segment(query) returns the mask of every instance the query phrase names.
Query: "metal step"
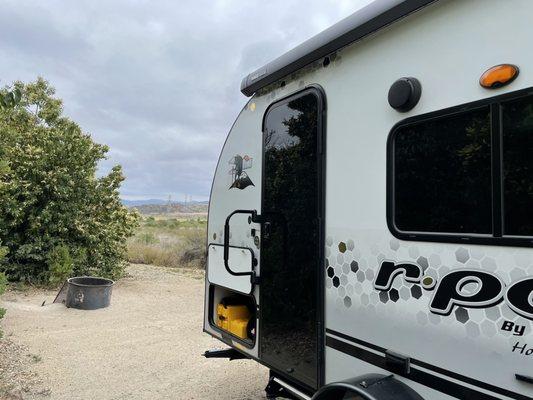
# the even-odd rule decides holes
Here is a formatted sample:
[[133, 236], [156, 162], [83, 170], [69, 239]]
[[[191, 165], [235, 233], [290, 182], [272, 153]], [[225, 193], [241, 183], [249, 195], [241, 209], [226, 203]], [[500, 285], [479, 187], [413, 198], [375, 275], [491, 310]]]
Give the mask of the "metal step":
[[281, 386], [288, 392], [296, 398], [300, 400], [311, 400], [311, 397], [308, 396], [302, 392], [291, 385], [283, 381], [277, 377], [272, 377], [271, 380]]

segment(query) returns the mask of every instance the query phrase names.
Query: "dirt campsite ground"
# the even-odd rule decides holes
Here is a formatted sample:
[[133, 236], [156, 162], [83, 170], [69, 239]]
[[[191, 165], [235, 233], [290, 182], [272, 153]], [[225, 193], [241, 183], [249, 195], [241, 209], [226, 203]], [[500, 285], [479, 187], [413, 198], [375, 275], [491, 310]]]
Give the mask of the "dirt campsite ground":
[[[8, 310], [2, 325], [5, 334], [0, 343], [0, 399], [205, 399], [228, 400], [265, 399], [263, 390], [268, 378], [267, 370], [251, 361], [206, 360], [201, 355], [207, 349], [224, 346], [202, 332], [203, 294], [203, 281], [200, 272], [136, 265], [130, 265], [127, 276], [115, 285], [111, 308], [93, 311], [69, 310], [61, 304], [51, 304], [56, 293], [42, 290], [10, 291], [3, 296], [2, 306]], [[44, 300], [48, 305], [40, 307]]]

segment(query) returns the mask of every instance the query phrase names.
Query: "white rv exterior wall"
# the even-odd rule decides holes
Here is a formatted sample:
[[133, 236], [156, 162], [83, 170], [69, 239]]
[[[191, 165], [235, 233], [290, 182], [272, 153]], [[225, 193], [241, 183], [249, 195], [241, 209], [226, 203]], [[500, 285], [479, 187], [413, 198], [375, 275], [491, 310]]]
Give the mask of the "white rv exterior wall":
[[[334, 287], [330, 278], [326, 279], [326, 327], [473, 378], [515, 391], [533, 395], [533, 389], [515, 381], [514, 373], [531, 371], [532, 359], [511, 352], [513, 346], [519, 339], [499, 330], [503, 319], [519, 322], [529, 328], [523, 341], [533, 344], [530, 321], [520, 318], [504, 304], [488, 309], [469, 309], [467, 323], [458, 321], [455, 314], [442, 318], [429, 312], [430, 292], [424, 292], [421, 299], [412, 298], [409, 285], [400, 278], [393, 284], [400, 294], [399, 301], [383, 303], [372, 285], [379, 264], [384, 260], [417, 262], [420, 256], [427, 258], [430, 268], [439, 278], [454, 268], [486, 268], [502, 277], [506, 283], [533, 274], [533, 249], [398, 241], [388, 230], [386, 220], [386, 141], [392, 126], [405, 118], [533, 86], [533, 54], [525, 50], [527, 39], [533, 37], [531, 18], [533, 3], [527, 0], [508, 1], [486, 0], [463, 1], [449, 0], [440, 2], [343, 51], [341, 60], [323, 72], [323, 79], [316, 79], [325, 88], [328, 104], [327, 137], [326, 256], [342, 281], [338, 289]], [[407, 114], [399, 114], [387, 105], [386, 96], [392, 81], [403, 76], [414, 76], [422, 82], [423, 92], [420, 104]], [[511, 86], [495, 91], [484, 90], [477, 82], [485, 69], [505, 61], [522, 66], [522, 74]], [[347, 378], [351, 371], [343, 366], [336, 351], [327, 348], [326, 379], [332, 381]], [[353, 260], [358, 262], [360, 272], [344, 274], [342, 268]], [[341, 254], [337, 244], [352, 242], [353, 250]], [[423, 391], [431, 399], [443, 399], [447, 397]], [[347, 295], [352, 303], [349, 308], [343, 303]]]
[[[209, 208], [208, 233], [208, 243], [222, 245], [224, 238], [224, 226], [227, 216], [236, 209], [260, 210], [261, 204], [261, 165], [262, 139], [261, 116], [265, 109], [256, 109], [254, 101], [250, 101], [243, 109], [234, 124], [227, 139], [219, 159], [212, 187]], [[249, 281], [249, 277], [233, 277], [225, 272], [225, 268], [219, 257], [216, 262], [212, 257], [208, 257], [205, 310], [204, 315], [204, 329], [215, 337], [222, 338], [220, 332], [212, 327], [209, 321], [209, 317], [213, 312], [208, 301], [209, 285], [213, 283], [231, 288], [236, 287], [232, 280], [237, 279], [240, 287], [244, 279]], [[235, 246], [256, 249], [250, 233], [251, 227], [260, 228], [258, 224], [248, 224], [248, 215], [236, 215], [231, 222], [231, 236], [230, 245]], [[249, 177], [254, 184], [242, 190], [236, 188], [230, 189], [232, 182], [230, 172], [231, 168], [230, 161], [235, 155], [247, 155], [253, 159], [253, 167], [245, 170]], [[253, 349], [249, 349], [237, 343], [231, 343], [254, 357], [258, 357], [257, 342]], [[226, 276], [228, 281], [225, 286], [223, 281], [209, 282], [209, 276]], [[257, 288], [253, 296], [259, 300], [259, 292]], [[209, 273], [210, 269], [217, 269], [217, 274]]]
[[[265, 111], [270, 104], [311, 84], [318, 84], [324, 89], [327, 105], [326, 136], [326, 257], [342, 284], [335, 288], [331, 278], [326, 277], [326, 328], [378, 345], [477, 380], [533, 397], [533, 387], [514, 380], [514, 373], [532, 374], [532, 358], [511, 352], [517, 340], [533, 346], [531, 322], [513, 313], [505, 303], [488, 309], [468, 309], [468, 321], [459, 321], [454, 313], [446, 318], [429, 312], [430, 292], [425, 291], [418, 300], [411, 295], [411, 286], [398, 277], [393, 285], [400, 293], [400, 300], [382, 302], [372, 282], [383, 259], [420, 263], [420, 256], [427, 260], [429, 270], [439, 278], [452, 269], [468, 267], [486, 269], [499, 275], [507, 284], [520, 278], [533, 275], [533, 248], [522, 248], [399, 241], [389, 232], [386, 221], [386, 143], [391, 127], [406, 118], [533, 86], [533, 54], [530, 47], [533, 36], [533, 2], [529, 0], [442, 0], [339, 52], [337, 58], [325, 69], [320, 62], [286, 83], [285, 87], [272, 89], [251, 99], [237, 120], [225, 145], [214, 181], [209, 214], [209, 242], [222, 244], [224, 219], [237, 208], [260, 209], [262, 120]], [[399, 114], [386, 103], [388, 90], [395, 79], [411, 75], [421, 81], [423, 88], [421, 102], [409, 113]], [[380, 369], [326, 347], [326, 382], [332, 382]], [[244, 190], [227, 190], [227, 159], [242, 152], [251, 155], [257, 162], [249, 173], [255, 185]], [[521, 75], [510, 86], [496, 90], [482, 89], [477, 81], [486, 68], [506, 62], [521, 66]], [[499, 329], [504, 319], [526, 325], [526, 335], [520, 339]], [[245, 234], [250, 229], [242, 216], [242, 230], [231, 239], [233, 245], [255, 248], [252, 239]], [[447, 400], [451, 397], [405, 380], [428, 400]], [[353, 260], [359, 264], [355, 273], [348, 267]], [[209, 325], [206, 317], [205, 330], [219, 336]], [[339, 252], [340, 242], [347, 244], [347, 252]], [[249, 352], [257, 358], [257, 348]]]

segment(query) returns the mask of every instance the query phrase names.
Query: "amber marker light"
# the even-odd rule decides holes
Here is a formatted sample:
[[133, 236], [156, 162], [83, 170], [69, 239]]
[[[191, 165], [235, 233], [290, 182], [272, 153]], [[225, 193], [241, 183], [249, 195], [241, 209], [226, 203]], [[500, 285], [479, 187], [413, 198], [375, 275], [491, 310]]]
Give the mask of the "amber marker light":
[[480, 83], [482, 87], [490, 89], [498, 88], [509, 84], [516, 79], [519, 74], [519, 69], [517, 66], [510, 64], [502, 64], [493, 67], [484, 72], [480, 79]]

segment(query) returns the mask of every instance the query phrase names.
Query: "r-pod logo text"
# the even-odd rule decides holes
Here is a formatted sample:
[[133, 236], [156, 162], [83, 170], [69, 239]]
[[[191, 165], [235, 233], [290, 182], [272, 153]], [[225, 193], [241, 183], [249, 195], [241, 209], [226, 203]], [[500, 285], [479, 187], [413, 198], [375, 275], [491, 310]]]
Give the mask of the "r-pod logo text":
[[412, 263], [397, 263], [390, 261], [384, 261], [381, 266], [374, 282], [374, 288], [381, 291], [389, 291], [392, 287], [395, 278], [401, 274], [407, 282], [420, 284], [423, 289], [433, 291], [432, 297], [429, 306], [432, 313], [446, 316], [451, 314], [456, 306], [461, 306], [467, 308], [487, 308], [498, 304], [504, 301], [517, 314], [533, 321], [533, 277], [524, 278], [507, 286], [501, 278], [493, 273], [477, 269], [460, 269], [452, 270], [438, 281], [432, 277], [423, 275], [424, 271], [420, 266]]

